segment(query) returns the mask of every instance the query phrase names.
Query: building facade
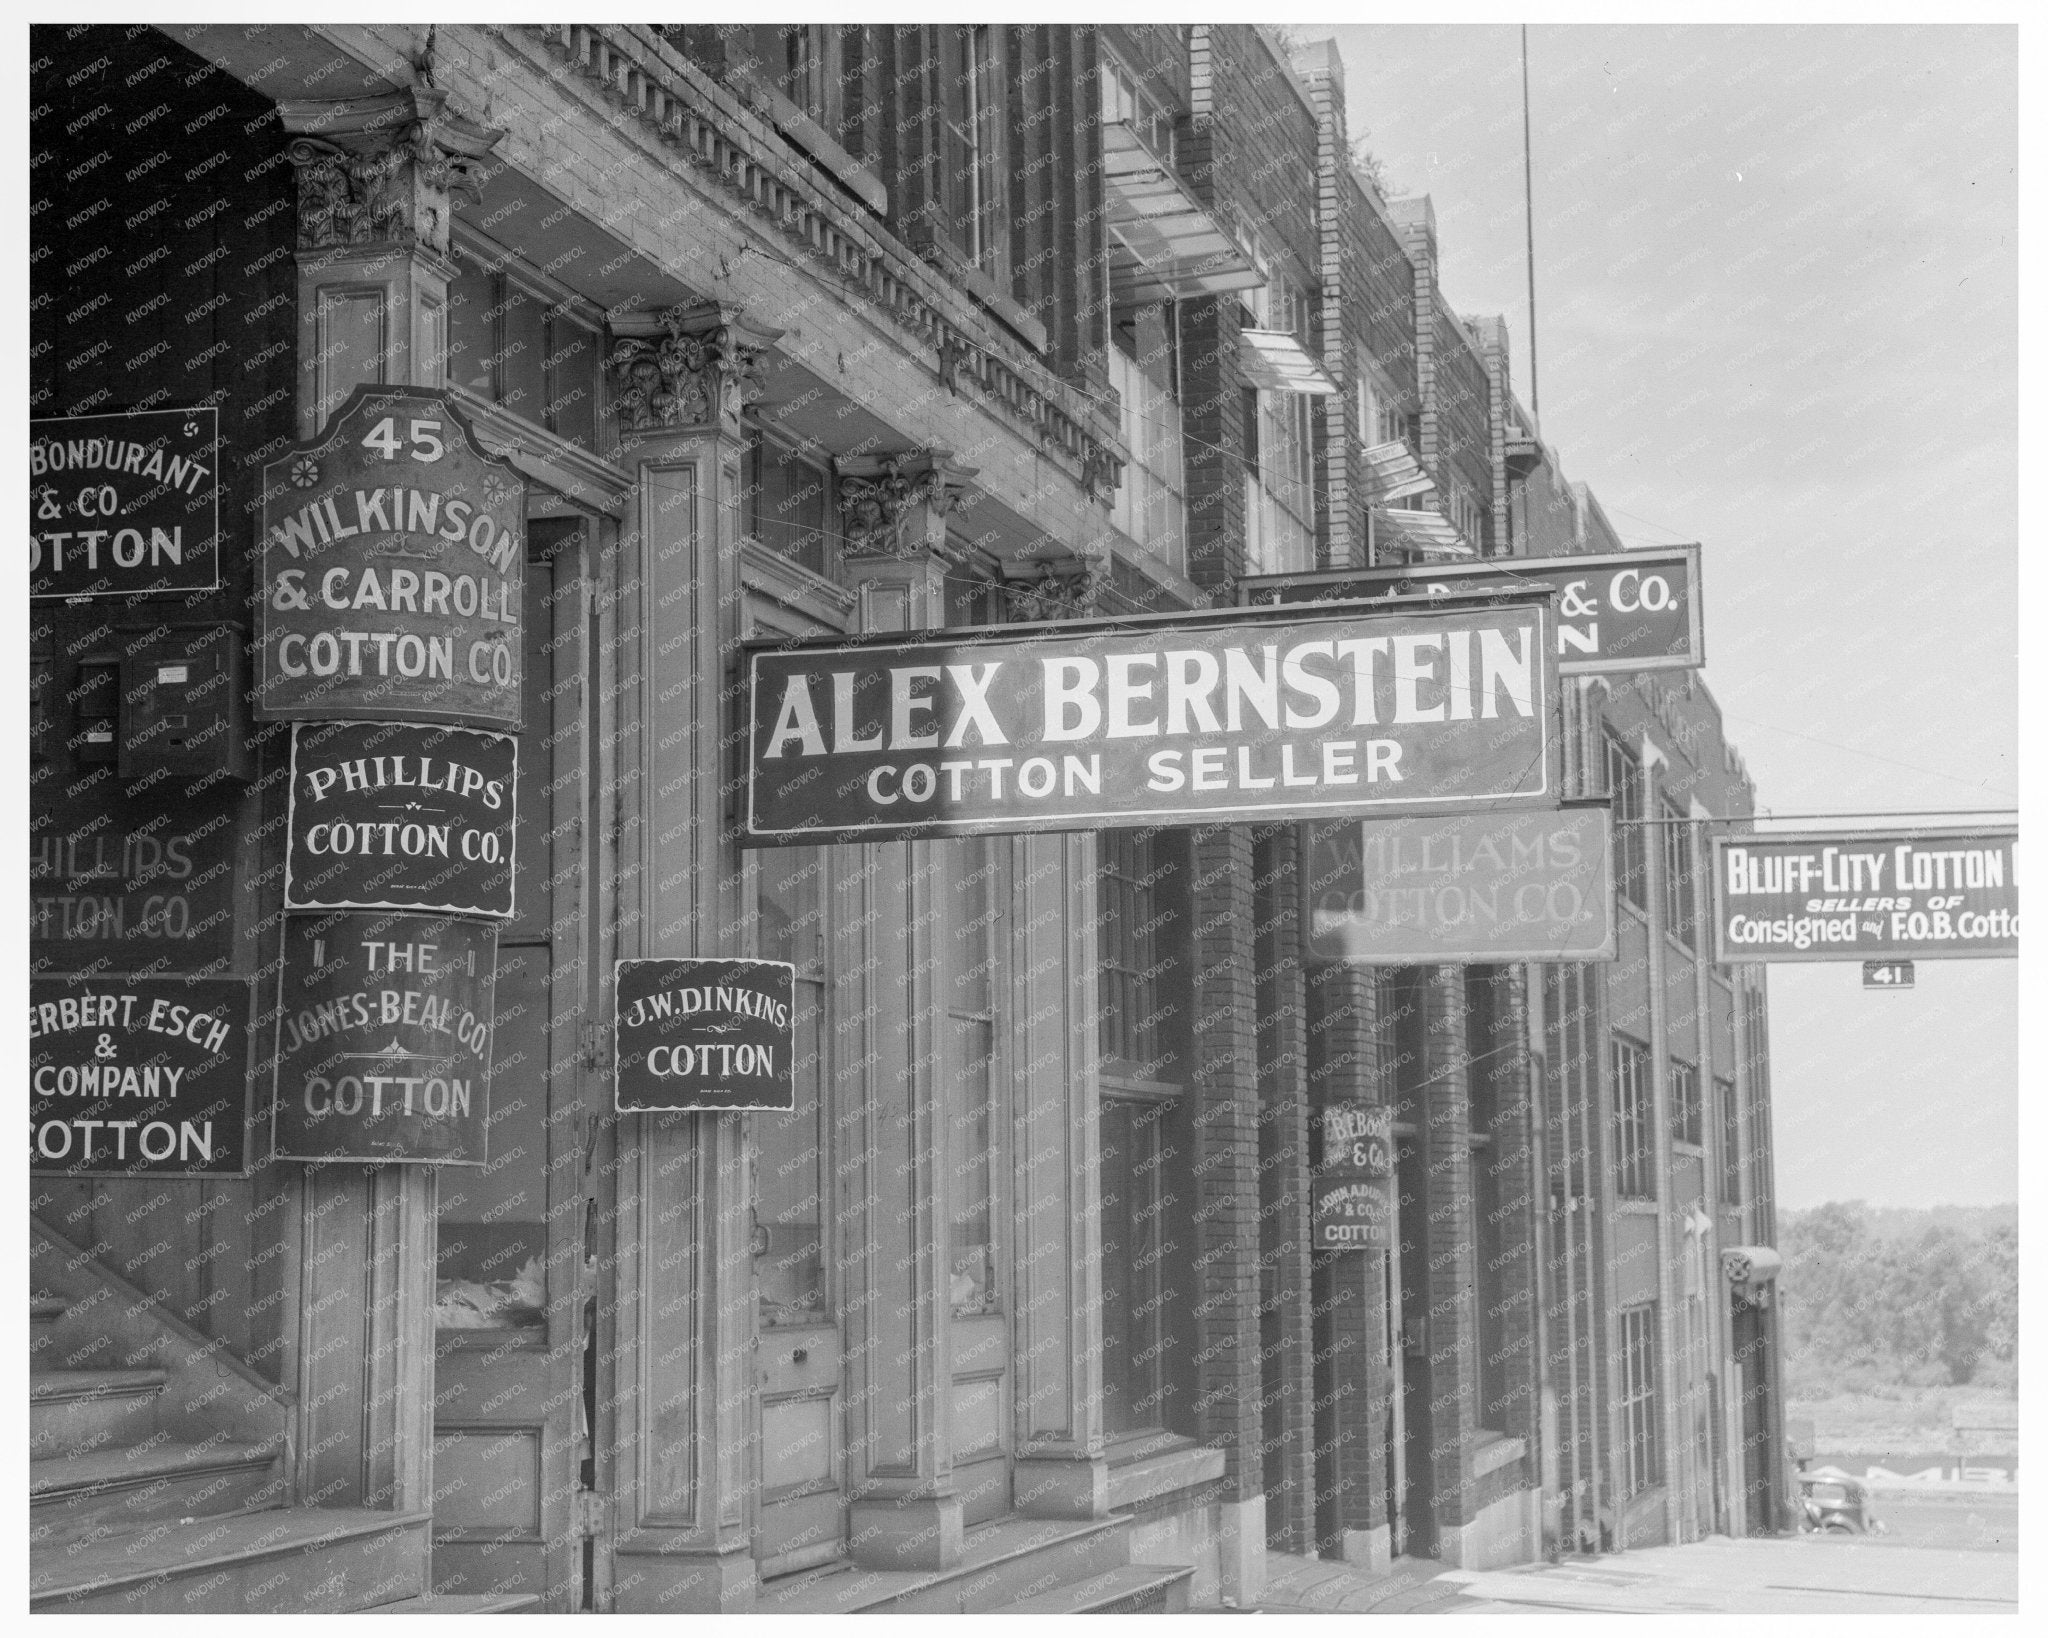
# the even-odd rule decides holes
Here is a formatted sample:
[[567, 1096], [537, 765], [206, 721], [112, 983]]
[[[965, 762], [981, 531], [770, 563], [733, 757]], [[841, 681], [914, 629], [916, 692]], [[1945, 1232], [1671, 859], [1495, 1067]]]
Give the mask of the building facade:
[[[1752, 811], [1751, 789], [1693, 672], [1572, 680], [1563, 728], [1571, 793], [1613, 802], [1620, 859], [1619, 955], [1613, 964], [1369, 968], [1314, 959], [1302, 910], [1302, 826], [1160, 828], [745, 849], [733, 685], [741, 644], [1226, 606], [1246, 575], [1621, 548], [1512, 396], [1504, 324], [1449, 308], [1427, 200], [1384, 200], [1353, 171], [1336, 53], [1248, 27], [590, 25], [48, 28], [33, 32], [31, 413], [54, 444], [37, 554], [142, 551], [92, 527], [106, 465], [86, 418], [211, 411], [219, 540], [212, 584], [118, 596], [119, 581], [32, 602], [31, 961], [39, 985], [234, 981], [247, 996], [249, 1144], [240, 1164], [149, 1170], [41, 1148], [33, 1192], [36, 1605], [168, 1610], [535, 1606], [550, 1610], [1143, 1609], [1257, 1602], [1268, 1545], [1377, 1564], [1400, 1552], [1469, 1565], [1779, 1526], [1784, 1486], [1768, 1259], [1772, 1219], [1763, 983], [1704, 950], [1703, 835]], [[279, 1159], [268, 1140], [276, 1054], [312, 1028], [279, 990], [307, 912], [285, 909], [293, 722], [246, 708], [270, 601], [265, 532], [282, 485], [321, 482], [309, 450], [385, 389], [429, 400], [480, 462], [523, 516], [523, 570], [495, 616], [520, 680], [513, 914], [493, 924], [487, 1160], [473, 1165]], [[617, 1113], [610, 1044], [618, 961], [764, 957], [794, 970], [795, 1107], [786, 1113]], [[1397, 1206], [1391, 1252], [1315, 1252], [1309, 1209], [1317, 1111], [1340, 1101], [1392, 1108]], [[216, 678], [210, 704], [153, 705], [189, 677]], [[360, 635], [336, 671], [406, 660]]]

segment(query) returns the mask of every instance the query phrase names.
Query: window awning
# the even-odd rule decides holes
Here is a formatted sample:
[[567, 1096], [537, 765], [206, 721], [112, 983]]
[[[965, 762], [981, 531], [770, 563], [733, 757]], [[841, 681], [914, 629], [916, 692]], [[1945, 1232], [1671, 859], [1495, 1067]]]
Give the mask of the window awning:
[[1460, 557], [1473, 557], [1477, 555], [1473, 547], [1467, 544], [1449, 519], [1433, 511], [1374, 506], [1371, 511], [1376, 546], [1415, 552], [1429, 552]]
[[1363, 447], [1361, 453], [1365, 468], [1361, 499], [1365, 504], [1372, 505], [1434, 492], [1433, 481], [1409, 446], [1404, 441], [1395, 441]]
[[1301, 394], [1332, 395], [1340, 391], [1318, 362], [1290, 332], [1252, 329], [1240, 330], [1240, 361], [1249, 382], [1262, 389]]
[[1159, 159], [1126, 122], [1112, 120], [1101, 125], [1110, 235], [1112, 300], [1121, 305], [1144, 305], [1167, 300], [1257, 288], [1265, 282], [1246, 252], [1187, 188], [1171, 165]]
[[1767, 1246], [1731, 1246], [1722, 1248], [1721, 1257], [1725, 1276], [1733, 1284], [1752, 1288], [1774, 1281], [1783, 1265], [1779, 1251]]

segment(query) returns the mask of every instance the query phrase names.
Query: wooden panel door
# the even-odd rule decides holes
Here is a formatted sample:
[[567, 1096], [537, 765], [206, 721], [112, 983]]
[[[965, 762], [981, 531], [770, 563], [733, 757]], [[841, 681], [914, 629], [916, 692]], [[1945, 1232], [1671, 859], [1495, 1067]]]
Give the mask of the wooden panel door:
[[587, 606], [583, 540], [570, 523], [532, 522], [524, 637], [524, 711], [517, 817], [515, 919], [500, 929], [487, 1165], [443, 1170], [440, 1178], [436, 1299], [433, 1585], [439, 1593], [525, 1592], [539, 1596], [544, 1611], [570, 1612], [584, 1603], [577, 1493], [586, 1484], [590, 1450], [585, 1377], [589, 1314], [583, 1248], [588, 1129], [579, 1038], [589, 1002], [582, 947], [585, 882], [585, 641]]

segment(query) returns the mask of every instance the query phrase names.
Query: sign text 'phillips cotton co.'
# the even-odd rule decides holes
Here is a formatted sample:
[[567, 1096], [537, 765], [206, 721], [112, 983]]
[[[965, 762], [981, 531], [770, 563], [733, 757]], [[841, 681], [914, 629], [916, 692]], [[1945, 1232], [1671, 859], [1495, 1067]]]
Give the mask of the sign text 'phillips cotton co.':
[[1556, 804], [1556, 670], [1548, 595], [1527, 593], [1493, 603], [1449, 602], [1428, 608], [1305, 608], [1149, 617], [861, 642], [819, 641], [756, 647], [750, 654], [751, 724], [747, 841], [757, 845], [878, 836], [1099, 828], [1103, 824], [1198, 823]]

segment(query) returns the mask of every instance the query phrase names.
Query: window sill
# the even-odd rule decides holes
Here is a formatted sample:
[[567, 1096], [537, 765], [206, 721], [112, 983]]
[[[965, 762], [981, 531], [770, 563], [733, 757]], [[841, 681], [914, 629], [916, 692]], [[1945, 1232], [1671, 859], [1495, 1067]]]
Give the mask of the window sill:
[[790, 142], [804, 150], [834, 182], [878, 217], [886, 217], [889, 197], [882, 183], [805, 111], [742, 64], [733, 66], [726, 79], [763, 113]]
[[968, 260], [949, 240], [930, 229], [906, 228], [904, 237], [919, 254], [935, 265], [1034, 352], [1043, 355], [1048, 351], [1049, 339], [1045, 325], [1005, 292], [987, 271]]
[[1154, 1498], [1194, 1488], [1221, 1478], [1226, 1467], [1223, 1451], [1187, 1443], [1182, 1448], [1118, 1463], [1112, 1450], [1108, 1476], [1108, 1506], [1114, 1512], [1129, 1508]]

